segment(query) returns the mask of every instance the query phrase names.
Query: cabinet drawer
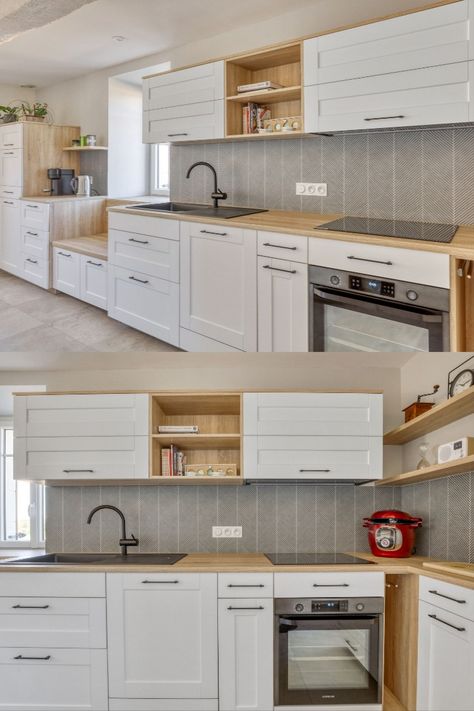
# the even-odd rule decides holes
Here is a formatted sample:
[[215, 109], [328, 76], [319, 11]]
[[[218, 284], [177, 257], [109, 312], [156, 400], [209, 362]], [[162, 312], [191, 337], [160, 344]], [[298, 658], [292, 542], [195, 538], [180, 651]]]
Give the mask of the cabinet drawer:
[[108, 290], [108, 314], [113, 318], [134, 328], [173, 345], [179, 346], [179, 285], [168, 281], [134, 271], [130, 271], [116, 266], [109, 265]]
[[19, 269], [19, 276], [24, 279], [44, 289], [49, 289], [49, 260], [45, 258], [40, 258], [35, 254], [28, 253], [23, 251], [21, 255]]
[[[180, 228], [179, 220], [171, 218], [163, 218], [152, 216], [134, 214], [122, 212], [110, 212], [108, 218], [109, 230], [119, 230], [131, 233], [137, 235], [143, 235], [161, 238], [171, 240], [179, 240]], [[108, 261], [112, 261], [112, 253]]]
[[186, 105], [171, 109], [144, 111], [144, 141], [148, 143], [165, 142], [176, 142], [224, 138], [224, 100], [219, 100]]
[[224, 97], [224, 61], [209, 63], [149, 78], [144, 81], [144, 110], [171, 108], [221, 99]]
[[14, 411], [15, 437], [93, 437], [98, 434], [102, 436], [126, 436], [147, 435], [149, 430], [149, 396], [145, 394], [79, 394], [75, 395], [55, 395], [19, 396], [15, 398]]
[[80, 298], [80, 254], [63, 248], [53, 247], [53, 288], [76, 298]]
[[359, 393], [243, 393], [243, 426], [245, 435], [282, 435], [383, 436], [383, 395]]
[[4, 187], [13, 187], [21, 190], [23, 183], [23, 150], [11, 148], [0, 150], [0, 184]]
[[380, 479], [383, 475], [383, 446], [381, 437], [351, 437], [261, 436], [244, 436], [244, 475], [246, 479], [281, 480], [333, 480]]
[[36, 228], [45, 231], [49, 231], [49, 217], [50, 205], [47, 203], [37, 203], [33, 201], [22, 201], [21, 206], [21, 222], [22, 226]]
[[[201, 589], [202, 577], [199, 573], [152, 573], [144, 572], [142, 573], [108, 573], [107, 578], [109, 583], [115, 586], [120, 585], [126, 590], [154, 591], [158, 590], [171, 591], [197, 591]], [[205, 573], [203, 578], [209, 582], [213, 577], [218, 578], [216, 574]]]
[[135, 699], [109, 698], [109, 710], [112, 711], [218, 711], [218, 699]]
[[3, 645], [12, 647], [16, 645], [31, 647], [102, 648], [106, 648], [106, 623], [105, 600], [96, 598], [18, 597], [0, 597], [0, 637]]
[[257, 233], [258, 245], [258, 255], [271, 258], [282, 259], [287, 261], [304, 263], [308, 263], [308, 238], [301, 236], [260, 231]]
[[426, 602], [463, 617], [474, 621], [474, 590], [439, 580], [421, 576], [419, 584], [419, 597]]
[[147, 479], [149, 474], [148, 457], [148, 437], [62, 437], [16, 438], [14, 447], [15, 455], [15, 465], [14, 478], [18, 480], [71, 480], [76, 481], [96, 479]]
[[114, 265], [128, 270], [137, 271], [157, 278], [179, 283], [179, 242], [165, 238], [145, 236], [134, 232], [126, 232], [115, 230], [109, 230], [109, 260]]
[[34, 255], [41, 259], [49, 259], [49, 232], [28, 227], [22, 226], [21, 229], [21, 250], [30, 255]]
[[333, 572], [329, 573], [274, 573], [274, 598], [311, 598], [320, 597], [324, 598], [369, 597], [384, 597], [384, 573], [378, 572], [351, 573], [343, 572]]
[[15, 199], [15, 200], [20, 198], [22, 193], [22, 187], [16, 187], [0, 186], [0, 198], [5, 197], [3, 198]]
[[4, 125], [0, 127], [0, 149], [23, 148], [23, 133], [22, 126], [16, 122], [10, 125]]
[[46, 573], [36, 572], [32, 573], [22, 572], [1, 572], [0, 596], [26, 598], [30, 598], [35, 605], [36, 596], [45, 597], [56, 597], [61, 598], [70, 597], [74, 598], [81, 597], [98, 598], [105, 597], [105, 573]]
[[218, 594], [220, 598], [269, 598], [273, 597], [273, 573], [250, 573], [246, 574], [238, 573], [220, 573], [218, 576]]
[[105, 310], [107, 309], [107, 261], [84, 255], [80, 255], [80, 296], [81, 300]]
[[0, 709], [24, 711], [53, 710], [106, 711], [108, 707], [107, 688], [107, 650], [81, 650], [50, 648], [27, 648], [13, 647], [0, 649], [0, 686], [2, 690], [0, 701]]
[[449, 255], [395, 247], [376, 246], [368, 244], [316, 238], [310, 238], [309, 249], [309, 261], [313, 265], [363, 273], [373, 276], [387, 277], [399, 280], [439, 287], [448, 289], [450, 285], [449, 266]]

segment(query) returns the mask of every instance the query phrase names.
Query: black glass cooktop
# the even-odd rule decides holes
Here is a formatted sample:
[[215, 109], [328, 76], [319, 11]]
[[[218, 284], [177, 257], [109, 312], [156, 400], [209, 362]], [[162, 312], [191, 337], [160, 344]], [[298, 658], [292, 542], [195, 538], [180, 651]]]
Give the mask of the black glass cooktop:
[[265, 553], [265, 556], [275, 565], [359, 565], [363, 565], [372, 564], [372, 562], [357, 558], [349, 555], [337, 553], [338, 554], [312, 553]]
[[458, 225], [427, 223], [373, 218], [345, 217], [322, 225], [314, 229], [321, 230], [347, 232], [372, 235], [445, 243], [451, 243], [458, 229]]

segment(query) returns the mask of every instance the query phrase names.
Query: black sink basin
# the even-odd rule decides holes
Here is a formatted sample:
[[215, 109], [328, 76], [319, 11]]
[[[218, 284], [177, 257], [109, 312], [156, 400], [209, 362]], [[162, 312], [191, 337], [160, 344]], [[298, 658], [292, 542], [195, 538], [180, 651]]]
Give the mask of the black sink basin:
[[260, 208], [247, 208], [227, 206], [220, 206], [216, 208], [210, 205], [170, 202], [166, 203], [141, 204], [127, 207], [127, 209], [161, 212], [165, 212], [186, 213], [190, 215], [210, 218], [227, 219], [249, 215], [268, 211]]
[[127, 206], [127, 209], [169, 212], [189, 212], [195, 209], [201, 209], [206, 208], [207, 205], [197, 204], [167, 202], [165, 203], [139, 204], [131, 206]]
[[152, 565], [172, 565], [184, 558], [186, 554], [132, 554], [125, 556], [118, 554], [107, 554], [103, 553], [91, 554], [62, 554], [48, 554], [10, 560], [4, 560], [0, 565], [43, 565], [47, 566], [56, 565]]

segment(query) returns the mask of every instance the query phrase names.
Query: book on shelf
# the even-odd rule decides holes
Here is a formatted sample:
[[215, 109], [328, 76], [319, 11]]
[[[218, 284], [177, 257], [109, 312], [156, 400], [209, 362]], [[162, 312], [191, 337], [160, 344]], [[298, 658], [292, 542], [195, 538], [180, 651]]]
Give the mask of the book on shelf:
[[264, 128], [264, 122], [271, 119], [271, 110], [269, 106], [261, 105], [251, 102], [243, 107], [243, 134], [252, 134], [258, 132], [258, 130]]
[[168, 448], [163, 448], [161, 451], [161, 472], [163, 477], [171, 477], [184, 476], [186, 460], [185, 454], [174, 445], [172, 445]]
[[199, 434], [199, 427], [195, 425], [159, 425], [158, 428], [158, 433], [163, 434]]
[[285, 88], [281, 84], [271, 81], [263, 81], [254, 83], [240, 85], [236, 88], [238, 93], [245, 93], [255, 91], [261, 91], [278, 89]]

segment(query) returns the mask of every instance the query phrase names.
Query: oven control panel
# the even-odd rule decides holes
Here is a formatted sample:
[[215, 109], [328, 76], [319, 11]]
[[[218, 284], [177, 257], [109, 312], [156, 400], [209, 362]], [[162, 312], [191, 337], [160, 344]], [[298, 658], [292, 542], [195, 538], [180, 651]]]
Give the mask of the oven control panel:
[[360, 292], [377, 294], [386, 297], [395, 298], [396, 294], [395, 289], [395, 283], [391, 282], [388, 282], [373, 278], [368, 278], [357, 275], [349, 275], [349, 286], [351, 290]]
[[348, 600], [336, 600], [332, 599], [330, 600], [313, 600], [311, 606], [311, 612], [348, 612], [349, 608]]

